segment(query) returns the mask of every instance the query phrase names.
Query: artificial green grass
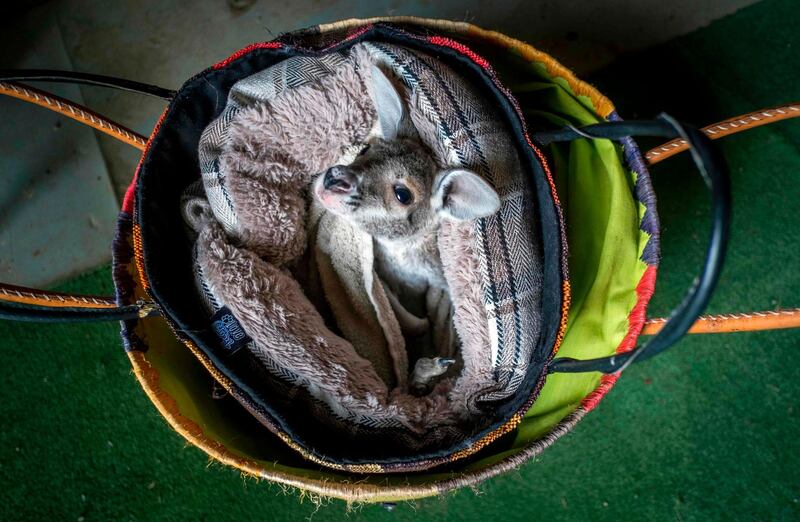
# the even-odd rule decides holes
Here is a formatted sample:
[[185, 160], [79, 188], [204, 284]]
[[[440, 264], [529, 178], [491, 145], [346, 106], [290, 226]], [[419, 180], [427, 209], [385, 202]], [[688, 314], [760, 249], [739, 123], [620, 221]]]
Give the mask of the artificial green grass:
[[[349, 518], [408, 520], [427, 517], [446, 520], [625, 519], [796, 519], [800, 514], [800, 423], [797, 398], [800, 393], [800, 331], [783, 331], [691, 337], [656, 359], [630, 368], [604, 402], [571, 432], [526, 467], [483, 484], [478, 495], [470, 490], [398, 506], [391, 515], [378, 506], [366, 506]], [[171, 431], [139, 389], [122, 352], [115, 324], [74, 326], [1, 323], [0, 332], [2, 398], [0, 410], [0, 520], [297, 520], [315, 513], [317, 506], [274, 485], [243, 478], [235, 471], [213, 463]], [[746, 9], [703, 30], [617, 64], [592, 79], [615, 102], [622, 117], [648, 117], [663, 109], [682, 119], [701, 124], [760, 107], [800, 99], [796, 53], [800, 39], [792, 21], [797, 7], [789, 0], [771, 0]], [[800, 150], [800, 122], [784, 122], [722, 141], [733, 175], [735, 213], [729, 259], [710, 311], [720, 312], [800, 306], [800, 273], [795, 253], [800, 245]], [[708, 226], [706, 194], [686, 158], [677, 158], [653, 169], [663, 228], [663, 258], [652, 313], [663, 314], [679, 300], [698, 267]], [[110, 293], [108, 269], [83, 276], [63, 288], [77, 292]], [[346, 518], [346, 504], [335, 500], [314, 515], [320, 520]]]

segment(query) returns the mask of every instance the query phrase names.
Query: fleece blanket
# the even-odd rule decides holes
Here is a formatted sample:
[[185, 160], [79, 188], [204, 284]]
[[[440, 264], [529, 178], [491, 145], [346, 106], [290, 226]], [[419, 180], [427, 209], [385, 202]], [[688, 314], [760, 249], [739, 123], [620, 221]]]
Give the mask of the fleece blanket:
[[[504, 399], [514, 394], [524, 375], [539, 333], [541, 270], [539, 243], [535, 236], [533, 200], [507, 133], [486, 104], [457, 74], [430, 56], [387, 44], [361, 43], [345, 51], [316, 56], [291, 58], [234, 84], [222, 113], [202, 134], [199, 151], [203, 185], [187, 192], [183, 215], [196, 233], [196, 269], [198, 285], [211, 313], [227, 306], [252, 340], [248, 346], [275, 376], [304, 387], [340, 420], [371, 427], [405, 427], [419, 434], [466, 422], [473, 426], [485, 417], [480, 406], [483, 401]], [[439, 234], [439, 247], [454, 309], [454, 324], [460, 347], [456, 374], [440, 382], [428, 396], [411, 396], [407, 387], [409, 363], [400, 327], [374, 268], [371, 238], [310, 205], [308, 188], [313, 178], [335, 164], [347, 164], [379, 129], [369, 93], [371, 65], [376, 64], [402, 81], [410, 116], [420, 136], [442, 167], [470, 167], [493, 185], [502, 199], [499, 213], [474, 223], [444, 223]]]

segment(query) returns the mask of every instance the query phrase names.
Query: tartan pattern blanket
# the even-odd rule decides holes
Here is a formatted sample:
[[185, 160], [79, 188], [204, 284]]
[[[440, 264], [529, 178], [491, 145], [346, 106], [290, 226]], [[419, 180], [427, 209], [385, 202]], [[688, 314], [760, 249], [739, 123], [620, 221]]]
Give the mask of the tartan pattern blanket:
[[[423, 139], [443, 166], [469, 168], [493, 184], [501, 199], [501, 209], [493, 216], [475, 221], [471, 234], [480, 272], [482, 317], [471, 319], [483, 323], [469, 328], [457, 328], [463, 345], [476, 342], [464, 333], [478, 328], [485, 331], [490, 346], [478, 346], [486, 355], [490, 382], [468, 401], [475, 407], [485, 401], [500, 401], [512, 397], [523, 380], [539, 337], [542, 264], [530, 183], [523, 178], [518, 156], [503, 124], [493, 117], [493, 111], [473, 88], [435, 58], [403, 47], [380, 43], [360, 43], [374, 61], [393, 71], [408, 91], [413, 120]], [[198, 151], [203, 185], [191, 188], [188, 195], [204, 193], [217, 222], [232, 241], [241, 244], [247, 233], [239, 216], [241, 211], [230, 196], [228, 188], [229, 173], [224, 169], [219, 157], [230, 144], [229, 129], [244, 108], [272, 102], [292, 90], [333, 74], [352, 57], [352, 49], [313, 56], [292, 57], [236, 83], [230, 91], [224, 111], [202, 133]], [[329, 408], [336, 417], [369, 427], [392, 428], [407, 424], [403, 421], [393, 422], [383, 414], [374, 416], [329, 403]], [[214, 289], [198, 266], [198, 287], [212, 313], [221, 308]], [[281, 378], [303, 385], [309, 384], [304, 377], [280, 366], [280, 361], [273, 361], [270, 371]], [[363, 144], [353, 143], [352, 148], [357, 151]]]

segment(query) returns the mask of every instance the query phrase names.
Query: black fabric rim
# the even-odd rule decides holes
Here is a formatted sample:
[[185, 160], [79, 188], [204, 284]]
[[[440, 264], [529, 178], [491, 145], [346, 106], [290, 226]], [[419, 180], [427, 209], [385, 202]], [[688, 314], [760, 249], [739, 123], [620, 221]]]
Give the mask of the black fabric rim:
[[522, 125], [512, 104], [495, 86], [492, 79], [472, 60], [455, 50], [433, 45], [422, 39], [387, 25], [376, 25], [358, 36], [340, 43], [326, 52], [350, 46], [364, 40], [382, 41], [426, 51], [456, 66], [461, 73], [497, 102], [498, 112], [509, 124], [517, 138], [516, 145], [532, 179], [536, 196], [544, 258], [544, 287], [542, 309], [542, 332], [535, 354], [537, 361], [531, 364], [520, 392], [511, 400], [492, 405], [495, 421], [462, 443], [449, 448], [412, 453], [385, 443], [365, 445], [362, 439], [355, 441], [326, 431], [324, 438], [318, 437], [319, 425], [292, 411], [291, 404], [275, 405], [267, 394], [257, 391], [249, 383], [272, 377], [257, 369], [241, 351], [231, 358], [225, 358], [211, 330], [207, 316], [195, 294], [191, 265], [191, 248], [184, 234], [178, 203], [182, 189], [200, 176], [196, 151], [200, 133], [224, 108], [228, 92], [234, 82], [290, 56], [299, 54], [314, 55], [321, 51], [285, 46], [275, 49], [255, 49], [218, 69], [208, 69], [186, 82], [176, 94], [143, 160], [138, 179], [135, 219], [141, 228], [145, 270], [152, 296], [158, 303], [164, 315], [180, 335], [194, 342], [215, 366], [232, 381], [242, 403], [272, 430], [277, 428], [312, 456], [334, 464], [347, 465], [376, 464], [399, 470], [423, 466], [427, 462], [445, 462], [455, 452], [467, 449], [477, 440], [499, 428], [528, 403], [546, 375], [546, 365], [552, 355], [560, 325], [563, 283], [561, 230], [554, 200], [542, 166], [525, 139]]

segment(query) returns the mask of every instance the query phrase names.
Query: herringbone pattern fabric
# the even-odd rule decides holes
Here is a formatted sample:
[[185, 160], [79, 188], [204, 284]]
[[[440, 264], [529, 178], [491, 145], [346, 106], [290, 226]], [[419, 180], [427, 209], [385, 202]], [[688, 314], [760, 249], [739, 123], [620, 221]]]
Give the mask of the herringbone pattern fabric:
[[514, 393], [523, 379], [540, 331], [541, 256], [533, 222], [534, 210], [530, 186], [521, 179], [521, 167], [507, 130], [482, 98], [453, 71], [432, 57], [391, 45], [367, 43], [370, 48], [401, 77], [412, 92], [416, 107], [436, 124], [438, 136], [450, 166], [461, 166], [473, 170], [492, 183], [500, 196], [502, 203], [499, 213], [476, 223], [477, 249], [481, 262], [484, 302], [492, 335], [492, 358], [499, 390], [486, 395], [482, 399], [502, 399]]
[[[501, 209], [495, 216], [477, 221], [475, 225], [476, 250], [480, 260], [483, 302], [491, 346], [485, 347], [490, 353], [496, 385], [476, 400], [501, 400], [512, 396], [522, 382], [537, 343], [540, 329], [541, 269], [541, 252], [533, 220], [535, 213], [531, 186], [522, 176], [520, 161], [505, 126], [476, 91], [453, 71], [431, 56], [393, 45], [378, 43], [362, 43], [373, 59], [393, 71], [404, 82], [413, 111], [419, 111], [422, 118], [435, 127], [436, 148], [442, 163], [451, 167], [465, 167], [478, 173], [493, 184], [501, 198]], [[305, 85], [333, 72], [349, 58], [350, 53], [344, 51], [312, 57], [294, 57], [238, 82], [232, 87], [225, 110], [202, 134], [199, 150], [203, 187], [216, 219], [234, 239], [241, 231], [236, 209], [226, 189], [227, 173], [221, 170], [219, 158], [228, 140], [228, 130], [242, 108], [259, 103], [269, 103], [289, 90]], [[338, 418], [370, 428], [395, 426], [388, 419], [341, 411], [330, 411]], [[267, 367], [271, 373], [296, 385], [308, 384], [274, 360]], [[213, 292], [202, 273], [197, 273], [198, 285], [212, 313], [218, 309]]]

